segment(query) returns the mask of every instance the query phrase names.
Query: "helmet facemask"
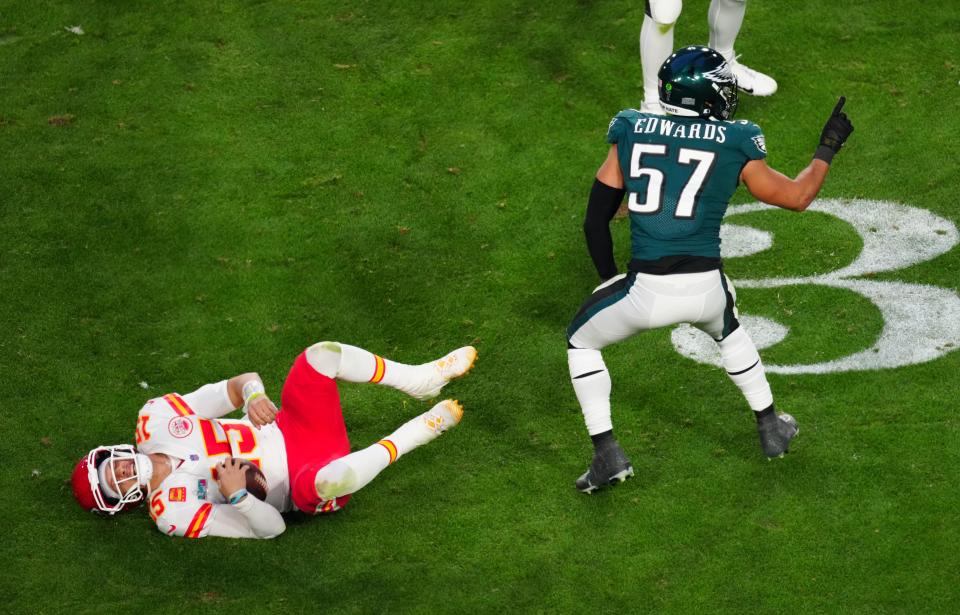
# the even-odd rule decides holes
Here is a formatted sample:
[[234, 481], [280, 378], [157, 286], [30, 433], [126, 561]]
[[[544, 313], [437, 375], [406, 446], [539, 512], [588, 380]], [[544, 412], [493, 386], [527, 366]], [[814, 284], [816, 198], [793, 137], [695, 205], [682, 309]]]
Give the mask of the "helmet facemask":
[[[142, 482], [141, 477], [145, 474], [142, 461], [132, 445], [115, 445], [113, 446], [101, 446], [89, 452], [87, 459], [87, 473], [94, 499], [99, 510], [112, 515], [134, 505], [143, 499]], [[133, 475], [116, 481], [116, 463], [123, 460], [133, 461]], [[114, 479], [113, 485], [109, 483], [106, 471], [108, 467]], [[132, 485], [121, 495], [124, 487], [132, 481]]]
[[724, 108], [712, 115], [718, 119], [729, 120], [734, 117], [738, 107], [739, 101], [737, 86], [735, 77], [731, 83], [716, 83], [712, 84], [718, 95], [725, 103]]

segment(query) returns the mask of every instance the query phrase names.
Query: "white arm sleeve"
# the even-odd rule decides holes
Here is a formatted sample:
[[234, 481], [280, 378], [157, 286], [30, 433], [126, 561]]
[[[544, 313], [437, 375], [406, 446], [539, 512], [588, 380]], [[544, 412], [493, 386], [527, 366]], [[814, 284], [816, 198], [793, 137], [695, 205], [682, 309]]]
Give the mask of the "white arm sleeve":
[[219, 382], [205, 385], [197, 390], [182, 396], [183, 399], [196, 414], [205, 418], [218, 418], [230, 413], [236, 409], [231, 402], [227, 389], [227, 379]]
[[267, 539], [276, 537], [285, 531], [285, 523], [280, 513], [276, 509], [251, 495], [247, 495], [238, 505], [222, 504], [214, 505], [210, 520], [207, 524], [207, 536], [214, 536], [240, 538], [256, 538]]

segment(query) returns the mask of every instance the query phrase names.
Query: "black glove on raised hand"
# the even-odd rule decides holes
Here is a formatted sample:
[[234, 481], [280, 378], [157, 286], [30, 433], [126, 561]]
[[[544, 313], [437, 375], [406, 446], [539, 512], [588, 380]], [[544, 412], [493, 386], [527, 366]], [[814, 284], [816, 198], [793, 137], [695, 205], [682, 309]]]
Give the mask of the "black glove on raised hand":
[[854, 129], [852, 124], [842, 109], [845, 103], [845, 97], [841, 95], [830, 117], [821, 132], [820, 143], [814, 155], [815, 158], [831, 163], [833, 157], [841, 148]]

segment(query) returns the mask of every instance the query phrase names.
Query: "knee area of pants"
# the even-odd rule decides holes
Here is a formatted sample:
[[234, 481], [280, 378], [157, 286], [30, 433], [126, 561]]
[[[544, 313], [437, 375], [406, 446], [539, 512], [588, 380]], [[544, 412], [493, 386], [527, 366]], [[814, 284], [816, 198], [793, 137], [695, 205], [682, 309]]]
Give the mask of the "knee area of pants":
[[310, 346], [307, 350], [308, 356], [316, 356], [326, 354], [334, 354], [339, 357], [342, 351], [340, 344], [338, 342], [326, 341], [322, 341]]
[[650, 0], [650, 17], [661, 26], [673, 26], [677, 20], [682, 10], [682, 0]]
[[326, 480], [338, 481], [345, 477], [350, 469], [350, 465], [341, 458], [332, 461], [321, 468], [317, 473], [317, 477], [322, 477]]
[[337, 376], [340, 365], [342, 349], [339, 343], [335, 342], [324, 341], [315, 344], [308, 348], [305, 353], [307, 362], [319, 373], [332, 378]]
[[576, 377], [582, 374], [594, 371], [605, 370], [606, 368], [600, 352], [596, 350], [580, 349], [570, 349], [568, 352], [568, 360], [571, 377]]
[[351, 491], [356, 481], [356, 473], [350, 464], [338, 459], [328, 464], [318, 471], [315, 477], [315, 485], [318, 496], [325, 500], [332, 499], [346, 492]]
[[722, 339], [717, 341], [718, 344], [721, 348], [726, 347], [738, 346], [746, 341], [753, 343], [746, 334], [742, 327], [734, 320], [737, 326], [733, 327], [733, 331]]

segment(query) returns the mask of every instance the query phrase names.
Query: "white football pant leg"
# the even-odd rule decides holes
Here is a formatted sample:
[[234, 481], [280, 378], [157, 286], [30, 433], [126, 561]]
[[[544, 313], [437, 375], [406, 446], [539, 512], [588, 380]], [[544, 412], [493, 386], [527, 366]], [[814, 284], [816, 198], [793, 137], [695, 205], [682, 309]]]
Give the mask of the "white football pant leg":
[[712, 0], [708, 10], [708, 21], [710, 32], [710, 47], [718, 51], [729, 61], [734, 60], [734, 45], [744, 19], [746, 0]]
[[315, 479], [315, 484], [319, 498], [329, 500], [345, 495], [354, 493], [368, 484], [382, 471], [390, 464], [391, 457], [387, 449], [379, 444], [375, 444], [364, 449], [332, 461], [317, 472]]
[[317, 372], [329, 378], [336, 378], [339, 372], [342, 355], [340, 343], [335, 342], [323, 341], [313, 345], [306, 350], [306, 360]]
[[639, 41], [644, 93], [643, 111], [653, 110], [654, 106], [659, 107], [658, 80], [657, 76], [661, 66], [674, 50], [674, 26], [682, 9], [682, 0], [648, 0], [649, 16], [645, 13], [641, 28]]
[[724, 326], [726, 322], [726, 311], [728, 307], [732, 310], [732, 316], [737, 319], [738, 313], [736, 306], [736, 291], [729, 277], [723, 274], [723, 280], [718, 279], [718, 287], [713, 290], [710, 297], [705, 303], [703, 314], [698, 320], [689, 321], [692, 325], [705, 332], [715, 340], [721, 339], [724, 335]]
[[463, 412], [462, 407], [456, 402], [444, 399], [431, 409], [409, 420], [390, 434], [371, 446], [332, 461], [317, 472], [314, 481], [318, 496], [324, 501], [356, 492], [366, 486], [388, 466], [405, 454], [433, 440], [446, 431], [459, 423]]
[[656, 22], [663, 25], [674, 25], [678, 18], [682, 10], [682, 0], [648, 0], [649, 16]]

